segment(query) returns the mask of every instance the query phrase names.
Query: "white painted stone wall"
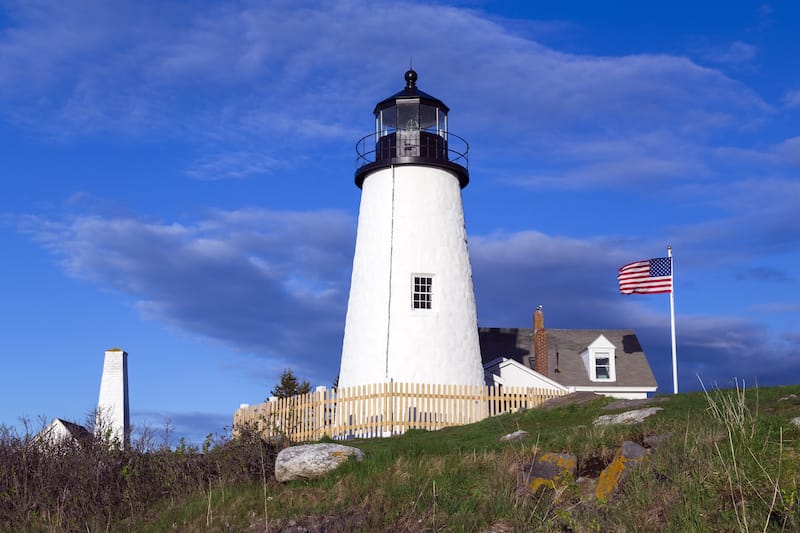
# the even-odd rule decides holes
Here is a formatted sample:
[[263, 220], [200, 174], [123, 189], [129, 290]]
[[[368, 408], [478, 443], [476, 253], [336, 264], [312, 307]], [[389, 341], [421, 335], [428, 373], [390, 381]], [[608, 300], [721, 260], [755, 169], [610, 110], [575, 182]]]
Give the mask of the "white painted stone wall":
[[104, 438], [107, 433], [112, 440], [116, 440], [122, 445], [128, 445], [130, 433], [128, 393], [127, 353], [120, 349], [106, 350], [103, 368], [97, 410], [96, 427]]
[[[478, 338], [477, 319], [459, 182], [454, 173], [435, 167], [407, 165], [381, 169], [369, 175], [363, 184], [350, 294], [345, 329], [339, 385], [343, 387], [389, 381], [399, 382], [484, 385]], [[413, 274], [433, 275], [433, 310], [412, 310]]]

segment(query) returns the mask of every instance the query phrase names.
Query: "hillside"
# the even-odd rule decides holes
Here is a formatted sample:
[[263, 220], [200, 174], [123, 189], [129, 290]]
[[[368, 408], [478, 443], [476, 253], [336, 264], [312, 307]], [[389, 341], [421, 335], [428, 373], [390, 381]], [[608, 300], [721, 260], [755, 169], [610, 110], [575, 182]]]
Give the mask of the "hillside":
[[[611, 399], [547, 410], [535, 409], [488, 419], [477, 424], [431, 432], [411, 431], [400, 437], [347, 442], [367, 453], [364, 462], [352, 462], [323, 479], [279, 484], [271, 480], [246, 486], [214, 487], [182, 506], [167, 506], [144, 530], [175, 528], [179, 530], [326, 531], [791, 531], [800, 530], [800, 484], [799, 429], [790, 420], [800, 415], [800, 386], [761, 389], [737, 389], [663, 397], [652, 404], [664, 409], [637, 425], [593, 426], [598, 416], [621, 411], [604, 409]], [[633, 441], [649, 448], [646, 457], [607, 498], [597, 500], [586, 488], [585, 479], [594, 477], [613, 460], [623, 441]], [[533, 492], [520, 481], [537, 452], [565, 452], [577, 456], [577, 477], [564, 479], [556, 488], [541, 488]], [[502, 443], [499, 437], [517, 430], [529, 431], [527, 439]]]
[[[546, 409], [540, 408], [487, 419], [479, 423], [432, 432], [412, 431], [398, 437], [346, 442], [366, 452], [362, 463], [349, 462], [325, 478], [279, 484], [273, 478], [276, 445], [247, 432], [240, 438], [206, 443], [202, 451], [182, 445], [175, 449], [144, 442], [129, 450], [119, 450], [103, 441], [68, 443], [48, 448], [31, 435], [17, 436], [4, 427], [0, 433], [0, 531], [267, 531], [291, 533], [314, 531], [455, 531], [498, 533], [521, 531], [800, 531], [800, 429], [792, 420], [800, 416], [800, 385], [786, 387], [719, 390], [653, 398], [649, 406], [662, 409], [637, 425], [594, 425], [598, 417], [624, 411], [626, 407], [605, 398]], [[575, 471], [560, 474], [552, 484], [530, 478], [533, 461], [549, 451], [559, 458], [574, 456]], [[645, 447], [643, 459], [625, 462], [618, 455], [626, 440], [632, 447]], [[503, 442], [500, 438], [519, 429], [529, 432], [522, 440]], [[605, 475], [620, 474], [620, 482]]]

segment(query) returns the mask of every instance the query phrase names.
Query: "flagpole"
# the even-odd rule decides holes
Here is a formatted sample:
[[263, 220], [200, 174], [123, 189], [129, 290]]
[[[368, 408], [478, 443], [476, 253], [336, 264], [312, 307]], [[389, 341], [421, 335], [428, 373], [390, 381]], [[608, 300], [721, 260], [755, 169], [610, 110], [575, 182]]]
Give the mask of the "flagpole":
[[673, 384], [674, 394], [678, 394], [677, 362], [676, 351], [675, 319], [674, 302], [674, 295], [675, 275], [672, 257], [672, 248], [669, 244], [667, 248], [670, 261], [670, 266], [672, 278], [672, 287], [670, 291], [670, 307], [671, 329], [672, 357]]

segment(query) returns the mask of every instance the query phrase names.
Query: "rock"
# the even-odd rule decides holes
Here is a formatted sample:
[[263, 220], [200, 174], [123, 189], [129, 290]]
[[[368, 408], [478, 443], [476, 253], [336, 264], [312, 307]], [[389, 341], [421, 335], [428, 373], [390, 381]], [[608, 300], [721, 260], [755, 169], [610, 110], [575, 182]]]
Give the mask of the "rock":
[[278, 482], [283, 482], [298, 479], [312, 479], [321, 477], [330, 472], [335, 470], [351, 457], [360, 462], [364, 458], [364, 454], [360, 449], [343, 445], [327, 443], [295, 446], [283, 449], [278, 453], [275, 463], [275, 476]]
[[797, 398], [797, 395], [795, 394], [788, 394], [790, 395], [781, 398], [777, 401], [785, 401]]
[[572, 405], [585, 405], [604, 398], [605, 396], [590, 392], [583, 391], [581, 392], [576, 392], [550, 399], [544, 402], [537, 407], [538, 409], [549, 410], [565, 407]]
[[501, 441], [513, 441], [520, 440], [527, 437], [529, 434], [529, 432], [523, 430], [519, 430], [512, 433], [505, 435], [500, 438]]
[[603, 407], [602, 410], [607, 411], [622, 409], [627, 409], [667, 401], [668, 397], [657, 397], [655, 398], [631, 399], [622, 399], [616, 400]]
[[522, 469], [522, 477], [517, 494], [534, 493], [541, 487], [556, 488], [574, 479], [577, 471], [577, 459], [575, 455], [546, 452], [537, 455], [533, 462]]
[[672, 435], [668, 433], [664, 434], [651, 435], [644, 437], [643, 442], [646, 446], [653, 449], [657, 448], [667, 439]]
[[618, 490], [619, 486], [630, 473], [643, 459], [647, 455], [647, 450], [636, 443], [629, 441], [625, 441], [612, 462], [603, 470], [598, 478], [595, 492], [596, 500], [605, 501]]
[[791, 421], [794, 425], [800, 427], [800, 417], [794, 417], [796, 418], [792, 418]]
[[629, 425], [641, 422], [646, 418], [664, 409], [657, 407], [651, 407], [637, 410], [628, 411], [615, 415], [602, 415], [593, 423], [596, 425], [605, 425], [624, 424]]

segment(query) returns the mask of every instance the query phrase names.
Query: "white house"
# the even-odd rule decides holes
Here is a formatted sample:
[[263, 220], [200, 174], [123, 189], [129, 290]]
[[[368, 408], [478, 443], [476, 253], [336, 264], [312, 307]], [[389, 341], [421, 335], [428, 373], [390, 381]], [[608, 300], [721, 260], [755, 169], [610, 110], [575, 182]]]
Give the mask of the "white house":
[[47, 427], [38, 434], [37, 438], [41, 441], [54, 446], [70, 441], [78, 443], [91, 439], [92, 435], [84, 426], [58, 418], [55, 418]]
[[657, 390], [657, 383], [642, 348], [634, 331], [629, 329], [619, 329], [577, 330], [544, 328], [544, 317], [541, 308], [534, 315], [534, 328], [479, 328], [480, 345], [488, 384], [497, 384], [546, 388], [570, 392], [589, 391], [613, 397], [630, 399], [643, 398]]

